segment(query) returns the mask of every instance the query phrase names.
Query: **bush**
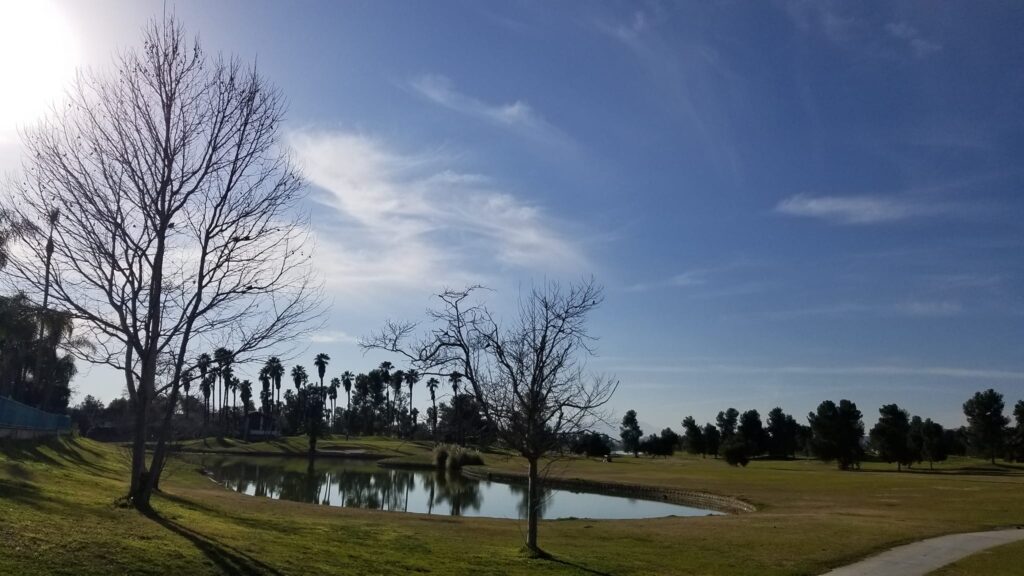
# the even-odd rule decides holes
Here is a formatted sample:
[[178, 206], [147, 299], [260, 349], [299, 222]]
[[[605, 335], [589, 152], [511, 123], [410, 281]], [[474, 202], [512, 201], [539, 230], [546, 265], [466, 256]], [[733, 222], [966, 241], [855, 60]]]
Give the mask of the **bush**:
[[745, 441], [737, 435], [732, 435], [721, 446], [722, 454], [728, 464], [735, 466], [746, 466], [749, 462], [749, 447]]
[[583, 433], [575, 438], [571, 446], [571, 451], [575, 454], [584, 454], [589, 457], [601, 457], [610, 455], [612, 448], [606, 436], [595, 433]]
[[443, 444], [438, 446], [434, 449], [433, 458], [434, 465], [439, 469], [446, 469], [449, 471], [456, 471], [467, 465], [480, 465], [484, 464], [482, 457], [478, 451], [451, 444]]
[[445, 468], [449, 454], [449, 445], [443, 444], [438, 444], [433, 451], [433, 464], [437, 469], [441, 469]]

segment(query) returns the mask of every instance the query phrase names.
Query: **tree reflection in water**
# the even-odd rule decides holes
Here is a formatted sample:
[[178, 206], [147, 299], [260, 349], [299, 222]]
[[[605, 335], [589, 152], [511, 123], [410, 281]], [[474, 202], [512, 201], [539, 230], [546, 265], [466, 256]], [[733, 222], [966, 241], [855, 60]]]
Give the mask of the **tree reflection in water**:
[[[208, 455], [188, 458], [197, 461], [228, 489], [251, 495], [326, 505], [456, 516], [465, 515], [525, 519], [528, 495], [526, 486], [478, 480], [444, 472], [381, 468], [373, 462], [332, 459], [309, 461], [304, 459], [256, 458], [229, 457]], [[546, 489], [542, 496], [540, 514], [543, 518], [566, 517], [627, 518], [693, 515], [706, 515], [709, 511], [666, 503]]]

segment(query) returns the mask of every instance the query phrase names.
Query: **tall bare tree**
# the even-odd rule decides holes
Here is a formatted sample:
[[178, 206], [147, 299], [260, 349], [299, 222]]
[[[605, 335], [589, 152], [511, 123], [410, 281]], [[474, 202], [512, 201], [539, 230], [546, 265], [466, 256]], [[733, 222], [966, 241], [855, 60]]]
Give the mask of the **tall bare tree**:
[[82, 72], [69, 91], [67, 103], [25, 135], [25, 176], [12, 183], [8, 209], [18, 220], [31, 223], [27, 239], [10, 261], [11, 278], [34, 299], [43, 293], [46, 282], [46, 233], [53, 209], [62, 214], [54, 225], [49, 297], [52, 309], [69, 312], [98, 346], [85, 358], [122, 370], [134, 412], [134, 435], [129, 500], [145, 508], [160, 476], [165, 434], [161, 434], [151, 465], [147, 469], [145, 444], [151, 425], [148, 414], [156, 395], [177, 396], [181, 375], [193, 361], [189, 349], [228, 345], [239, 362], [304, 332], [320, 306], [318, 287], [311, 281], [304, 220], [295, 209], [303, 188], [303, 179], [276, 145], [284, 109], [281, 93], [237, 58], [207, 58], [197, 41], [189, 41], [180, 23], [171, 17], [151, 24], [144, 31], [142, 48], [119, 54], [110, 73]]
[[364, 347], [403, 354], [422, 374], [445, 375], [457, 371], [469, 385], [486, 419], [503, 443], [523, 456], [528, 462], [527, 548], [536, 553], [540, 552], [537, 537], [541, 500], [540, 462], [570, 436], [590, 429], [602, 417], [601, 410], [614, 394], [618, 383], [612, 379], [585, 375], [585, 358], [593, 353], [586, 325], [587, 316], [602, 302], [602, 290], [590, 280], [563, 287], [552, 283], [536, 289], [520, 299], [517, 313], [503, 325], [483, 304], [474, 300], [480, 289], [476, 287], [440, 293], [441, 306], [429, 313], [430, 323], [425, 332], [413, 323], [389, 323], [382, 331], [363, 340]]

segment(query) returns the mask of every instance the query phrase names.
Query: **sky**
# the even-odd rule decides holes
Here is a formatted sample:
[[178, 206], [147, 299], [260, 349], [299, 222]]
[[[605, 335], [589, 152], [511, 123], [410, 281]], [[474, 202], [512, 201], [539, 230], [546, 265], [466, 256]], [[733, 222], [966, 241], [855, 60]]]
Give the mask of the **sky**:
[[[1024, 397], [1024, 164], [1024, 42], [1024, 5], [1017, 2], [450, 2], [205, 2], [166, 2], [210, 54], [233, 54], [251, 63], [286, 95], [289, 106], [282, 142], [305, 173], [317, 262], [331, 307], [294, 361], [310, 366], [317, 351], [331, 354], [328, 376], [368, 370], [388, 356], [363, 354], [356, 341], [391, 319], [420, 319], [439, 289], [479, 283], [495, 289], [489, 299], [500, 311], [536, 284], [594, 276], [605, 289], [605, 303], [592, 317], [591, 332], [600, 339], [587, 368], [620, 379], [613, 417], [635, 408], [646, 432], [675, 426], [688, 414], [706, 422], [727, 406], [766, 412], [776, 406], [802, 417], [824, 399], [851, 398], [872, 423], [881, 404], [891, 402], [951, 426], [963, 423], [961, 405], [976, 389], [996, 388], [1011, 404]], [[55, 102], [76, 68], [108, 68], [116, 51], [139, 46], [140, 28], [166, 10], [163, 2], [99, 0], [0, 4], [0, 170], [16, 175], [20, 146], [17, 132]], [[83, 365], [75, 396], [117, 397], [124, 387], [116, 374]]]

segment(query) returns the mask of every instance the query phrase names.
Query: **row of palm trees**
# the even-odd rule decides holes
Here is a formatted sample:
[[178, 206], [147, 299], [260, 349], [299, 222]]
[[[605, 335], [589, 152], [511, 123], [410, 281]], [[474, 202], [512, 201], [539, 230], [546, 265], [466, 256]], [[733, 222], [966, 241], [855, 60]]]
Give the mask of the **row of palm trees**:
[[[220, 346], [211, 354], [199, 354], [194, 370], [187, 371], [182, 380], [183, 391], [187, 397], [197, 376], [205, 407], [204, 422], [208, 423], [212, 415], [219, 414], [222, 428], [230, 423], [225, 420], [229, 399], [232, 414], [237, 410], [237, 396], [240, 391], [245, 413], [252, 409], [252, 381], [240, 380], [234, 373], [234, 353]], [[330, 424], [333, 428], [340, 389], [345, 391], [347, 413], [351, 414], [352, 391], [356, 376], [348, 370], [324, 383], [331, 358], [327, 353], [318, 353], [313, 360], [318, 379], [317, 396], [329, 410]], [[384, 361], [377, 367], [385, 381], [385, 402], [389, 432], [397, 419], [396, 402], [405, 386], [408, 390], [410, 413], [415, 412], [412, 408], [414, 388], [421, 378], [416, 370], [395, 370], [392, 362]], [[286, 370], [279, 357], [274, 356], [267, 359], [257, 375], [261, 388], [259, 397], [262, 408], [268, 417], [274, 417], [281, 409], [281, 390]], [[309, 374], [303, 365], [294, 365], [289, 372], [295, 391], [309, 390]], [[437, 433], [437, 410], [436, 397], [441, 381], [433, 376], [426, 381], [432, 407], [432, 433]], [[447, 377], [455, 398], [458, 398], [463, 375], [454, 370]], [[348, 425], [345, 436], [349, 436]], [[188, 411], [188, 401], [184, 409]]]

